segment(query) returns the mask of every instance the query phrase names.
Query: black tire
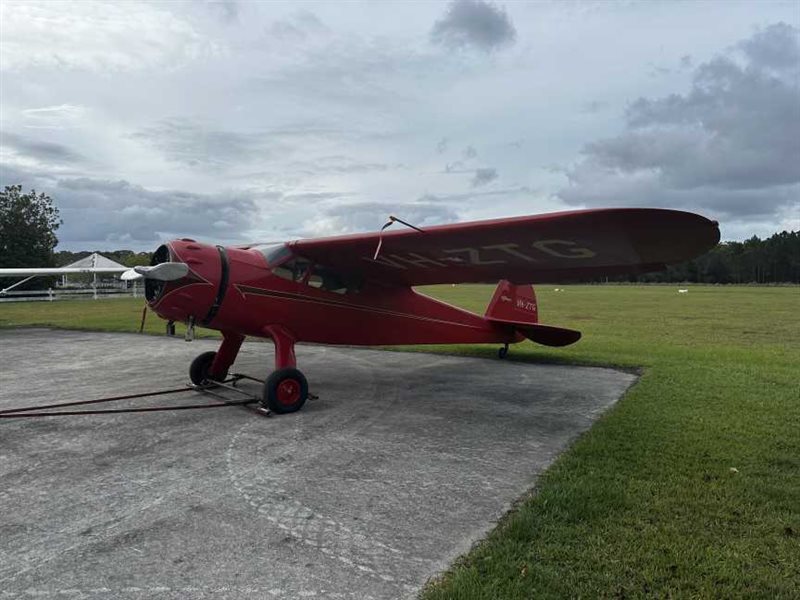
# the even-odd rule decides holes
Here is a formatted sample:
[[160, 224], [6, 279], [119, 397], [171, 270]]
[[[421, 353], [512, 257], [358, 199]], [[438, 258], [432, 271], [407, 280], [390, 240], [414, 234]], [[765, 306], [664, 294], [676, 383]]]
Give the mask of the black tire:
[[507, 357], [509, 349], [508, 346], [505, 346], [500, 348], [498, 352], [498, 356], [500, 359], [504, 359]]
[[277, 414], [284, 414], [298, 411], [304, 404], [308, 396], [308, 383], [303, 373], [294, 368], [284, 368], [273, 371], [265, 381], [262, 405]]
[[227, 371], [217, 378], [212, 378], [209, 373], [212, 364], [217, 353], [213, 351], [209, 351], [198, 355], [191, 363], [189, 372], [191, 382], [196, 385], [202, 385], [207, 384], [213, 380], [224, 380], [227, 376]]

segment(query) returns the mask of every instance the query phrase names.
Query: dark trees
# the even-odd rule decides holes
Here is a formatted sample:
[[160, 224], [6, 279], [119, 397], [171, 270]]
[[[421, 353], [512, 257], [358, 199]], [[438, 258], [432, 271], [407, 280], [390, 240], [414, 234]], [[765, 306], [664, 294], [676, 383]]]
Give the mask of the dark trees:
[[4, 191], [0, 192], [0, 266], [7, 268], [38, 267], [46, 267], [53, 266], [54, 255], [53, 251], [58, 241], [55, 233], [61, 223], [58, 210], [50, 197], [43, 193], [37, 195], [34, 189], [29, 193], [23, 193], [21, 185], [6, 186]]

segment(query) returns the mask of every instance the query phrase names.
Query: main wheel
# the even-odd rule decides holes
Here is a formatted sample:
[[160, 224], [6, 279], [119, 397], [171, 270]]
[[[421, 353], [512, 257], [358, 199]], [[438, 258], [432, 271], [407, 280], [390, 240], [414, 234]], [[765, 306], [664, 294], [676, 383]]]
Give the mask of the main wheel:
[[504, 359], [507, 357], [509, 350], [508, 344], [506, 344], [498, 350], [498, 356], [500, 359]]
[[274, 412], [280, 414], [295, 412], [303, 406], [308, 396], [308, 385], [305, 376], [298, 370], [294, 368], [282, 368], [271, 373], [265, 382], [262, 405]]
[[209, 351], [198, 355], [191, 363], [189, 372], [191, 381], [196, 385], [202, 385], [207, 384], [212, 380], [224, 380], [227, 376], [227, 371], [218, 377], [210, 377], [210, 370], [217, 353], [214, 351]]

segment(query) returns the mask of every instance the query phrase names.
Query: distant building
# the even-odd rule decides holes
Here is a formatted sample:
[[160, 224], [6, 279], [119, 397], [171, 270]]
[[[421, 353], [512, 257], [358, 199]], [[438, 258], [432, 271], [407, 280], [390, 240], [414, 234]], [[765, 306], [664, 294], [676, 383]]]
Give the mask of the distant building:
[[[127, 287], [125, 283], [120, 281], [118, 275], [112, 274], [95, 274], [65, 274], [61, 275], [61, 287], [85, 287], [90, 284], [95, 287], [99, 286], [106, 287]], [[102, 255], [96, 252], [72, 263], [63, 266], [62, 268], [120, 268], [125, 269], [125, 266]], [[73, 280], [70, 284], [70, 278]]]

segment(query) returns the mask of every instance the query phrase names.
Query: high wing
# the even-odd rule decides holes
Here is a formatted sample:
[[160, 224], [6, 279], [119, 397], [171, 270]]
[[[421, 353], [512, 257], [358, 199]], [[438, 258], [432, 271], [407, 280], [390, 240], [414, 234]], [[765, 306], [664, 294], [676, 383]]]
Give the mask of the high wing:
[[[393, 285], [419, 285], [448, 283], [491, 282], [506, 279], [516, 284], [565, 281], [588, 277], [598, 277], [658, 270], [694, 257], [714, 247], [721, 238], [717, 222], [692, 213], [662, 209], [599, 209], [574, 211], [428, 227], [422, 232], [409, 229], [296, 241], [287, 243], [294, 253], [343, 273]], [[380, 242], [380, 253], [374, 257]]]

